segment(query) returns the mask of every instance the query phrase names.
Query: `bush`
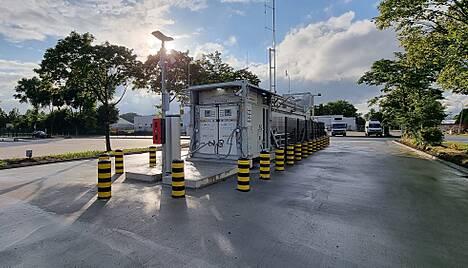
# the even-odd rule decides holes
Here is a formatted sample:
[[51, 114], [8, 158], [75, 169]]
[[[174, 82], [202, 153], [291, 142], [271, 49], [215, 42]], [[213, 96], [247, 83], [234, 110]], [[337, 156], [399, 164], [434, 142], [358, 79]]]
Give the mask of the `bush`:
[[413, 136], [414, 142], [418, 147], [425, 148], [428, 146], [434, 146], [441, 145], [444, 136], [441, 130], [437, 127], [427, 127], [419, 131]]
[[428, 127], [430, 128], [426, 128], [421, 131], [421, 135], [425, 142], [429, 145], [433, 146], [437, 145], [441, 145], [441, 144], [443, 140], [444, 136], [441, 130], [437, 127]]

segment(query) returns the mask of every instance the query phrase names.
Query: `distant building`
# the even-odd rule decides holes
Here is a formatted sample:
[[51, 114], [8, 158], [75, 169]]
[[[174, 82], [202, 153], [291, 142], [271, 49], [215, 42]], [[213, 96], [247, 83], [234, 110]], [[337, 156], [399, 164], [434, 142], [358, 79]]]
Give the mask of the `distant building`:
[[127, 131], [134, 130], [134, 124], [124, 119], [119, 117], [118, 121], [115, 123], [110, 125], [110, 129], [113, 131]]
[[441, 131], [446, 132], [450, 134], [451, 134], [458, 131], [459, 124], [456, 124], [456, 120], [448, 119], [450, 120], [443, 120], [440, 127]]
[[315, 116], [315, 120], [319, 122], [323, 122], [324, 123], [327, 130], [331, 129], [332, 122], [337, 121], [341, 121], [347, 123], [347, 130], [354, 131], [358, 130], [357, 129], [356, 121], [356, 117], [345, 117], [342, 115], [324, 115], [320, 116]]
[[134, 129], [135, 133], [152, 133], [152, 121], [156, 116], [151, 115], [149, 116], [135, 116], [134, 119]]

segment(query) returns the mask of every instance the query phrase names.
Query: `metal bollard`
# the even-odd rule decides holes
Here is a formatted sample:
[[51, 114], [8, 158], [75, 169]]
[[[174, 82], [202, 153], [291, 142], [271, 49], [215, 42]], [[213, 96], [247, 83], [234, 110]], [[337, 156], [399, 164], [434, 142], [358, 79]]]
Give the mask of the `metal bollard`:
[[295, 161], [301, 161], [302, 157], [302, 148], [301, 150], [302, 145], [299, 143], [298, 142], [295, 146]]
[[265, 180], [269, 180], [270, 178], [270, 169], [271, 165], [270, 158], [270, 153], [266, 150], [262, 150], [260, 153], [260, 179]]
[[149, 166], [151, 167], [155, 167], [156, 165], [156, 146], [150, 146], [149, 149]]
[[302, 158], [304, 159], [308, 157], [308, 145], [307, 141], [304, 141], [302, 144]]
[[184, 161], [182, 160], [173, 160], [172, 163], [172, 193], [172, 197], [175, 198], [185, 198], [185, 184], [184, 165]]
[[118, 174], [123, 174], [124, 172], [124, 154], [123, 150], [117, 149], [119, 150], [115, 150], [114, 156], [114, 160], [115, 164], [114, 163], [115, 169], [115, 173]]
[[294, 160], [295, 156], [294, 158], [295, 151], [294, 148], [296, 148], [292, 145], [288, 145], [287, 148], [287, 152], [286, 150], [287, 157], [286, 161], [287, 165], [294, 165], [295, 161]]
[[99, 160], [98, 163], [98, 181], [97, 185], [98, 189], [98, 199], [110, 199], [111, 197], [111, 161], [109, 160]]
[[275, 152], [275, 170], [278, 171], [284, 171], [285, 169], [285, 152], [283, 148], [277, 148]]
[[249, 192], [250, 190], [250, 163], [249, 159], [245, 158], [239, 158], [238, 161], [238, 167], [237, 186], [237, 190], [243, 192]]
[[311, 155], [313, 154], [314, 150], [313, 145], [313, 141], [308, 141], [308, 154]]

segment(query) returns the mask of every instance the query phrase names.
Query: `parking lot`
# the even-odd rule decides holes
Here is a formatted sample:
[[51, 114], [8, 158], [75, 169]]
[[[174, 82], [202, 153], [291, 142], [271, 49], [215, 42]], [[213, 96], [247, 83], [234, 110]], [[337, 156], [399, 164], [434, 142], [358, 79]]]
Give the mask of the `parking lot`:
[[[105, 150], [105, 139], [102, 137], [96, 137], [94, 138], [79, 138], [65, 139], [61, 138], [47, 139], [25, 140], [15, 142], [13, 141], [0, 142], [0, 159], [15, 158], [20, 158], [25, 157], [25, 151], [32, 148], [34, 156], [42, 156], [54, 154], [60, 154], [72, 152], [79, 152], [95, 150]], [[112, 138], [111, 142], [113, 149], [140, 148], [152, 145], [152, 138], [136, 139]]]
[[0, 171], [0, 266], [41, 267], [146, 267], [169, 266], [204, 267], [463, 267], [468, 259], [468, 181], [465, 174], [434, 161], [422, 158], [393, 143], [391, 139], [359, 138], [353, 139], [337, 137], [332, 139], [332, 145], [282, 173], [273, 173], [272, 181], [258, 181], [258, 174], [252, 175], [252, 192], [244, 193], [236, 191], [235, 177], [200, 190], [187, 190], [187, 199], [171, 199], [169, 187], [158, 184], [147, 184], [126, 180], [124, 176], [116, 178], [113, 184], [113, 197], [108, 202], [96, 201], [96, 160], [89, 160], [13, 169]]

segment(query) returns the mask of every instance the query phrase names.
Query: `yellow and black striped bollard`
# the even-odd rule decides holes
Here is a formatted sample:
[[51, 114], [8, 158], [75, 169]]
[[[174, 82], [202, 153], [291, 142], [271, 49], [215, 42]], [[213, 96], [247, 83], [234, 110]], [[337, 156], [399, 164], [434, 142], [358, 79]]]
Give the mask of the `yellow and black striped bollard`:
[[308, 145], [307, 141], [304, 141], [302, 144], [302, 149], [301, 154], [302, 152], [302, 158], [304, 159], [308, 157]]
[[327, 136], [327, 144], [329, 147], [330, 143], [330, 136]]
[[114, 155], [115, 169], [115, 173], [118, 174], [123, 174], [124, 172], [124, 151], [119, 149], [115, 151]]
[[297, 161], [301, 161], [302, 157], [302, 147], [301, 143], [297, 143], [295, 146], [295, 159], [296, 163]]
[[266, 150], [262, 150], [260, 153], [260, 179], [265, 180], [270, 180], [270, 169], [271, 165], [270, 158], [270, 153]]
[[99, 160], [98, 163], [98, 181], [97, 185], [98, 189], [98, 199], [110, 199], [111, 197], [111, 162], [108, 158], [107, 160]]
[[314, 151], [313, 146], [313, 141], [308, 141], [308, 151], [309, 155], [312, 155]]
[[278, 171], [284, 171], [285, 169], [285, 150], [282, 148], [277, 148], [275, 152], [275, 170]]
[[99, 160], [110, 160], [110, 155], [108, 153], [104, 153], [99, 156]]
[[287, 148], [286, 152], [287, 162], [286, 160], [287, 165], [294, 165], [295, 163], [295, 146], [293, 145], [288, 145]]
[[250, 160], [246, 158], [239, 158], [238, 161], [238, 165], [237, 186], [237, 190], [243, 192], [249, 192], [250, 190]]
[[172, 190], [172, 197], [175, 198], [185, 198], [185, 184], [184, 165], [184, 161], [182, 160], [173, 160], [171, 166], [172, 172], [171, 177], [172, 175], [172, 184], [171, 182]]
[[155, 167], [156, 165], [156, 153], [157, 149], [156, 146], [150, 146], [149, 149], [149, 166], [151, 167]]

